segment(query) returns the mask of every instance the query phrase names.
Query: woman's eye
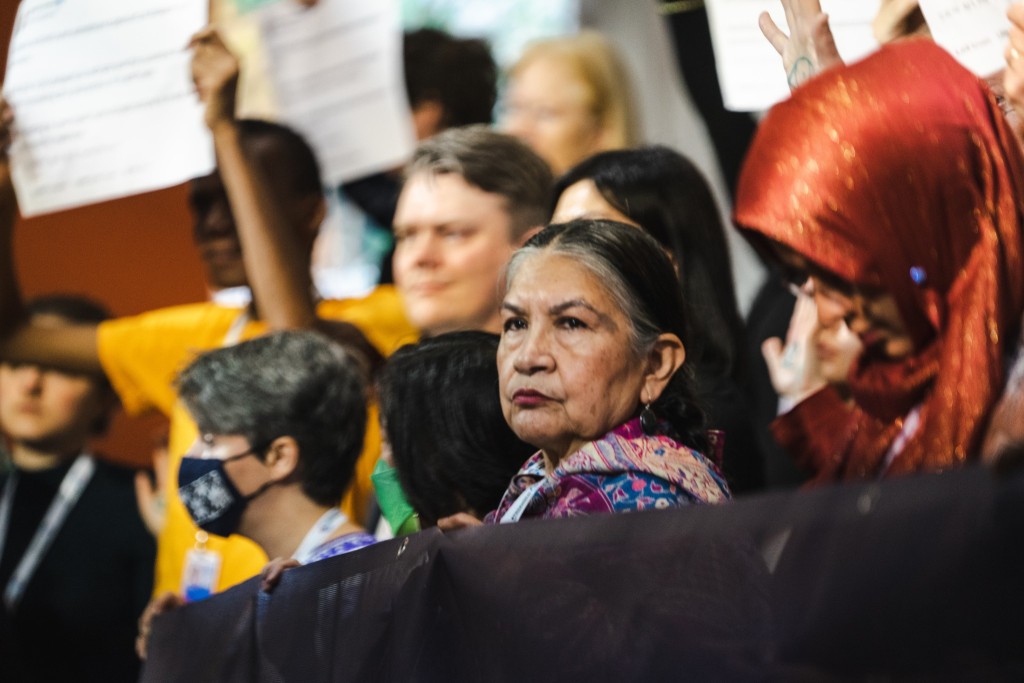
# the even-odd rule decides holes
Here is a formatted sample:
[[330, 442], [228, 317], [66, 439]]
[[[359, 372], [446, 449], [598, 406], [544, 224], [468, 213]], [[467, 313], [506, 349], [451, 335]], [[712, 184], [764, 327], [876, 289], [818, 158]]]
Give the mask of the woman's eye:
[[575, 317], [566, 317], [559, 319], [558, 323], [560, 327], [572, 330], [581, 329], [586, 329], [587, 327], [586, 323]]
[[526, 322], [523, 318], [513, 317], [504, 321], [503, 326], [504, 333], [517, 330], [522, 330], [526, 328]]

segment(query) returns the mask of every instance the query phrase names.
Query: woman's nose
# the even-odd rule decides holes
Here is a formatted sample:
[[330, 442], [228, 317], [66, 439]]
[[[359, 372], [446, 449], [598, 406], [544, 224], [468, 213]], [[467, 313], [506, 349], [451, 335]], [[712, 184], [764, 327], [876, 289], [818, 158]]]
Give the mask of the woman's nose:
[[550, 352], [547, 335], [542, 329], [532, 328], [526, 331], [525, 338], [516, 353], [514, 363], [516, 371], [526, 375], [551, 370], [554, 366], [554, 360]]

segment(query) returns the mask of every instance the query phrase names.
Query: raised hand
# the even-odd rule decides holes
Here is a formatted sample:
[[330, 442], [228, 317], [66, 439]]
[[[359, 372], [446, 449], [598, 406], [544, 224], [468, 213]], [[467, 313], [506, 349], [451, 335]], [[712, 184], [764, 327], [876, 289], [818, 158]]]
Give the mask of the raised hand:
[[239, 72], [239, 64], [237, 58], [229, 50], [214, 27], [209, 26], [192, 36], [189, 46], [193, 51], [191, 67], [193, 81], [197, 89], [201, 101], [206, 105], [205, 122], [211, 130], [220, 124], [226, 123], [231, 124], [235, 119], [236, 95]]
[[816, 306], [813, 297], [801, 292], [798, 297], [787, 333], [785, 344], [778, 337], [765, 340], [762, 344], [762, 353], [767, 364], [772, 384], [780, 399], [780, 406], [787, 410], [826, 385], [813, 339], [819, 324]]
[[759, 28], [783, 60], [790, 88], [794, 89], [821, 71], [843, 63], [836, 47], [826, 14], [822, 12], [819, 0], [781, 0], [789, 30], [788, 35], [778, 27], [766, 11], [759, 16]]

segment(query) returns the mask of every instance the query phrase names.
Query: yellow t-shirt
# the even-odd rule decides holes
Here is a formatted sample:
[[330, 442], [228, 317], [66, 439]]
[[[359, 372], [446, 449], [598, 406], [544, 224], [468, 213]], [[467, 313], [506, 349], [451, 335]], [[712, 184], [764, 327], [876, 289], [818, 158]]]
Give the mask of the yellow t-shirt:
[[[154, 409], [170, 416], [169, 459], [165, 488], [166, 521], [159, 537], [154, 592], [179, 591], [185, 555], [194, 546], [196, 529], [176, 492], [180, 459], [196, 439], [197, 429], [177, 399], [174, 383], [177, 374], [200, 353], [223, 345], [228, 332], [242, 311], [208, 302], [169, 308], [101, 323], [98, 332], [98, 356], [126, 411], [134, 415]], [[399, 297], [393, 287], [381, 286], [364, 299], [322, 301], [317, 306], [318, 317], [349, 322], [357, 326], [382, 354], [388, 355], [402, 344], [415, 341], [417, 334], [405, 319]], [[207, 547], [221, 553], [222, 565], [218, 591], [256, 575], [268, 560], [262, 550], [250, 540], [234, 535], [227, 539], [212, 537]], [[363, 519], [372, 489], [370, 477], [379, 454], [380, 438], [376, 407], [370, 405], [364, 450], [357, 464], [354, 480], [340, 507], [353, 519]], [[261, 321], [249, 321], [242, 330], [241, 339], [252, 338], [268, 331]]]

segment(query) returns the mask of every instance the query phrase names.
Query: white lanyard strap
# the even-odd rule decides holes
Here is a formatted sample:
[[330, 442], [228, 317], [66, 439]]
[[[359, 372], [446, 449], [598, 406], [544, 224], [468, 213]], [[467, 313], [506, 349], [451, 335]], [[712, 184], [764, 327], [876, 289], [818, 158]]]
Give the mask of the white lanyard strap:
[[250, 315], [247, 307], [237, 315], [226, 333], [221, 345], [223, 347], [228, 347], [233, 346], [240, 342], [245, 328], [250, 320]]
[[500, 524], [518, 522], [526, 510], [534, 495], [538, 491], [545, 481], [545, 478], [541, 478], [521, 493], [500, 519]]
[[339, 528], [347, 521], [347, 517], [340, 509], [332, 508], [323, 514], [307, 533], [298, 547], [292, 557], [302, 564], [307, 564], [315, 555], [315, 551]]
[[16, 474], [16, 470], [12, 469], [5, 484], [0, 501], [0, 558], [2, 558], [4, 549], [14, 495], [17, 481]]
[[[8, 610], [13, 612], [19, 603], [27, 585], [43, 556], [51, 545], [71, 510], [80, 498], [95, 471], [95, 461], [88, 454], [81, 454], [76, 460], [62, 480], [59, 488], [31, 542], [14, 571], [3, 593], [3, 600]], [[4, 489], [4, 497], [0, 507], [0, 553], [7, 536], [17, 476], [16, 471], [11, 473]]]

